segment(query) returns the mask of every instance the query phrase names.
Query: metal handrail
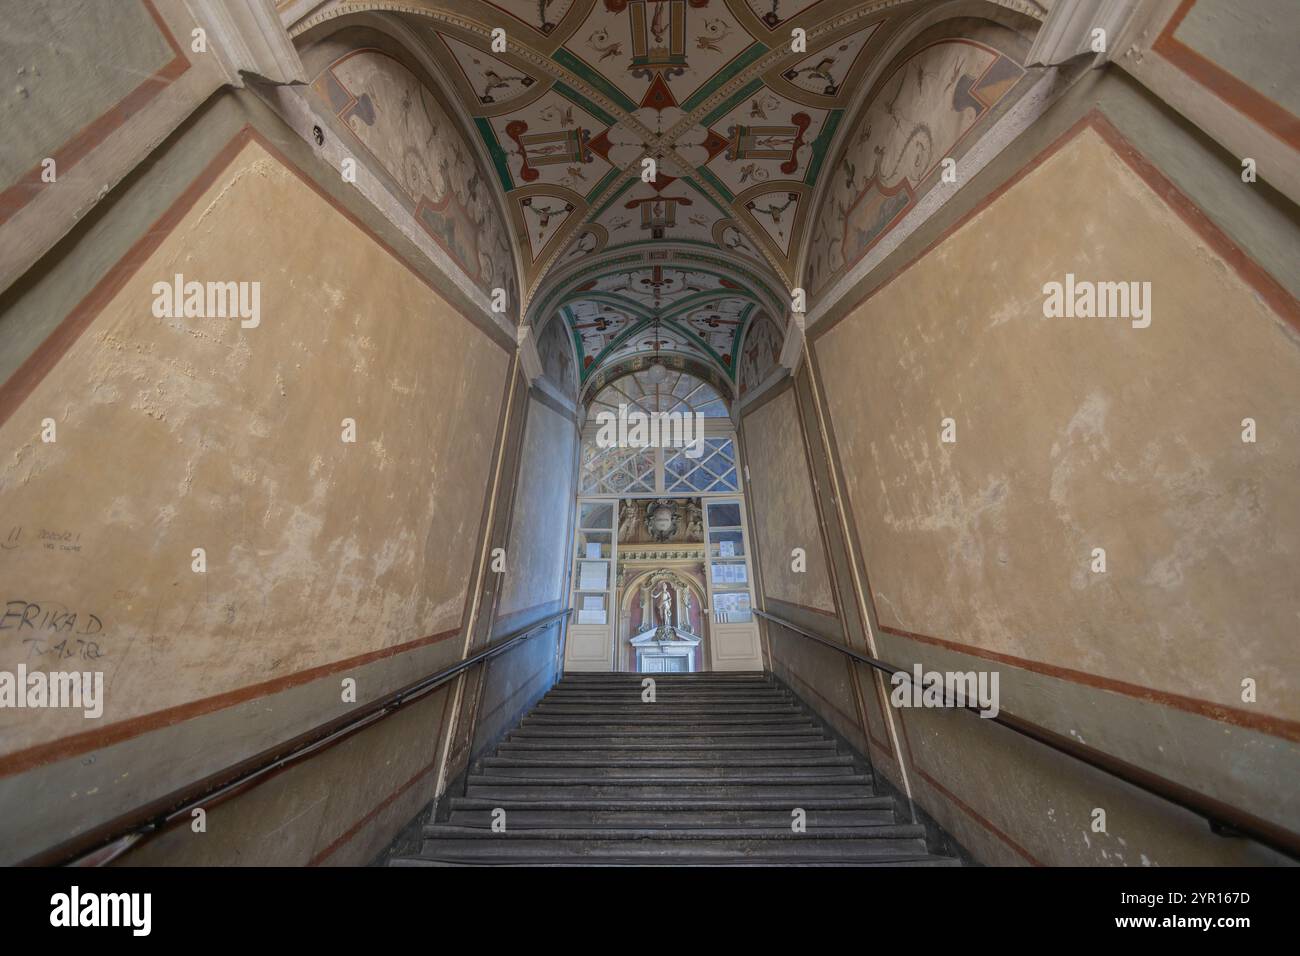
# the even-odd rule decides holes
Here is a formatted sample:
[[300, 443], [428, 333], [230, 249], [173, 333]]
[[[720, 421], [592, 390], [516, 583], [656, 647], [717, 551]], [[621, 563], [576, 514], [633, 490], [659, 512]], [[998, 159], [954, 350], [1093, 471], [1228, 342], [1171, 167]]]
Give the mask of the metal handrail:
[[[1000, 710], [997, 715], [984, 717], [977, 706], [957, 696], [950, 699], [945, 686], [945, 705], [969, 711], [1104, 772], [1146, 792], [1179, 806], [1206, 819], [1212, 832], [1221, 836], [1247, 837], [1292, 859], [1300, 860], [1300, 834], [1097, 749]], [[753, 613], [807, 639], [826, 646], [888, 675], [903, 674], [911, 683], [912, 675], [907, 671], [828, 639], [773, 614], [754, 608]]]
[[499, 655], [572, 613], [566, 608], [513, 633], [465, 659], [426, 676], [379, 699], [353, 709], [306, 732], [120, 816], [21, 862], [22, 866], [102, 866], [121, 856], [128, 850], [191, 818], [195, 809], [206, 810], [256, 786], [289, 767], [336, 744], [424, 696], [470, 668]]

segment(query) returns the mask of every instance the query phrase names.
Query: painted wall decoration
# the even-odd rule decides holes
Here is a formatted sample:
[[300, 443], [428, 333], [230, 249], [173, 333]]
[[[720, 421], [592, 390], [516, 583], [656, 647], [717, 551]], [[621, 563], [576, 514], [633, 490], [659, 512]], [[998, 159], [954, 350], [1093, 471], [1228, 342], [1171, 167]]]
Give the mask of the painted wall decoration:
[[751, 315], [759, 308], [760, 299], [739, 275], [735, 279], [721, 271], [653, 265], [636, 256], [627, 267], [610, 271], [573, 289], [560, 311], [572, 327], [580, 349], [579, 362], [584, 378], [598, 365], [605, 365], [637, 353], [677, 352], [704, 360], [730, 379], [735, 377], [735, 348]]
[[868, 42], [882, 24], [878, 21], [865, 29], [821, 46], [810, 52], [808, 56], [783, 70], [782, 75], [786, 80], [805, 92], [823, 96], [836, 96], [844, 87], [851, 73], [859, 62]]
[[910, 55], [893, 70], [864, 113], [828, 175], [833, 177], [813, 227], [804, 283], [815, 296], [857, 264], [939, 178], [939, 165], [1011, 89], [1025, 73], [1014, 59], [985, 42], [954, 38], [937, 41]]
[[599, 300], [583, 300], [572, 303], [564, 309], [565, 317], [578, 338], [580, 359], [584, 373], [606, 349], [628, 329], [634, 320], [630, 310]]
[[552, 33], [574, 5], [575, 0], [485, 0], [484, 5], [494, 7], [507, 13], [541, 33], [545, 35]]
[[431, 90], [406, 66], [382, 51], [367, 48], [344, 56], [323, 70], [311, 85], [352, 136], [385, 170], [408, 203], [417, 222], [487, 295], [495, 288], [506, 288], [511, 305], [508, 314], [518, 314], [519, 290], [507, 228], [474, 152]]
[[749, 329], [742, 343], [739, 364], [739, 389], [742, 396], [766, 380], [778, 363], [784, 335], [776, 322], [764, 311], [750, 323]]
[[529, 92], [537, 79], [526, 71], [458, 39], [444, 34], [439, 34], [439, 38], [446, 46], [451, 61], [457, 65], [479, 104], [487, 106], [507, 103]]

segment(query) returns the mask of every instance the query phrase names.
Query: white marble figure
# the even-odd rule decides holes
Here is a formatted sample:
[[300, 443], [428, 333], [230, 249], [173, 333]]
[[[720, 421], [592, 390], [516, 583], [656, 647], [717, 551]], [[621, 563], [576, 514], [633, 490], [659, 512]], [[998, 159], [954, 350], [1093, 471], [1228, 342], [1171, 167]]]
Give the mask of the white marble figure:
[[660, 583], [660, 590], [658, 593], [658, 600], [660, 611], [660, 622], [661, 626], [672, 626], [671, 612], [672, 610], [672, 601], [671, 590], [666, 580]]

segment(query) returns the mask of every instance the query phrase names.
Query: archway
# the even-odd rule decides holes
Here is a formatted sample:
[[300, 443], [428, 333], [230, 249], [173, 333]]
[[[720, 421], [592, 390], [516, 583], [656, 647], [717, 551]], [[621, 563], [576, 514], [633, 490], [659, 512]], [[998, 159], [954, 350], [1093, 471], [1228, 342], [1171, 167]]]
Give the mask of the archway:
[[650, 673], [706, 671], [710, 669], [707, 604], [703, 561], [698, 558], [686, 558], [647, 568], [628, 571], [626, 584], [620, 584], [618, 638], [621, 670]]

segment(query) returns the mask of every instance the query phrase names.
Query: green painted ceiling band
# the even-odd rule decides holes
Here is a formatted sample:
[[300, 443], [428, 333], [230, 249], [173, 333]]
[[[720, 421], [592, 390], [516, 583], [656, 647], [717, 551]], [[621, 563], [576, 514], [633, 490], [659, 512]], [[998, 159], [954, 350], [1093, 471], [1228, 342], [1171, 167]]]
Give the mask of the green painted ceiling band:
[[608, 126], [613, 126], [618, 122], [617, 118], [611, 115], [598, 105], [564, 82], [557, 80], [553, 87], [557, 92], [576, 104]]
[[476, 117], [474, 121], [493, 161], [494, 166], [506, 192], [512, 191], [514, 187], [509, 171], [506, 153], [501, 148], [489, 121], [482, 117]]
[[738, 366], [738, 351], [742, 332], [746, 331], [749, 325], [753, 312], [758, 306], [754, 304], [750, 304], [742, 313], [733, 336], [731, 347], [731, 353], [733, 361], [733, 368]]
[[[753, 294], [760, 293], [769, 299], [772, 306], [779, 312], [783, 300], [768, 287], [762, 278], [738, 266], [708, 258], [704, 263], [714, 268], [730, 271], [733, 275], [696, 267], [691, 267], [696, 271], [717, 277], [733, 280], [738, 276], [749, 280], [755, 287], [745, 290]], [[597, 279], [623, 270], [618, 267], [631, 265], [635, 268], [652, 268], [654, 264], [645, 262], [639, 255], [600, 263], [576, 274], [570, 278], [575, 281], [591, 272], [598, 272]], [[538, 307], [538, 315], [544, 314], [551, 306], [551, 299], [569, 296], [577, 298], [586, 295], [570, 289], [564, 292], [558, 289], [548, 294]], [[691, 241], [703, 248], [715, 249], [712, 245]], [[653, 241], [643, 240], [637, 245], [657, 245]], [[725, 290], [709, 290], [720, 293]], [[596, 293], [604, 296], [610, 293]], [[689, 258], [689, 254], [682, 257]]]
[[[595, 211], [591, 218], [593, 220], [601, 215], [621, 196], [636, 182], [638, 181], [636, 177], [629, 177], [627, 181], [613, 194]], [[621, 170], [615, 170], [619, 172], [624, 172]]]
[[752, 45], [740, 53], [735, 59], [716, 75], [712, 80], [681, 104], [683, 111], [690, 113], [715, 92], [754, 62], [769, 51], [769, 47], [756, 40]]
[[619, 108], [630, 114], [638, 109], [638, 105], [622, 91], [580, 59], [562, 46], [552, 54], [552, 59], [563, 67], [576, 74], [610, 99]]
[[734, 379], [732, 368], [725, 363], [720, 355], [701, 337], [693, 331], [665, 318], [662, 323], [675, 329], [687, 337], [687, 341], [698, 347], [703, 349], [714, 358], [718, 366], [729, 379]]
[[725, 115], [741, 102], [754, 94], [765, 85], [761, 79], [754, 79], [700, 120], [700, 125], [708, 127], [719, 118]]
[[[709, 181], [711, 185], [721, 193], [729, 203], [734, 200], [734, 196], [721, 180], [707, 166], [697, 167], [697, 172], [700, 177]], [[719, 204], [706, 192], [697, 186], [698, 191], [727, 218], [732, 218], [732, 212]], [[691, 185], [696, 186], [692, 181]]]
[[803, 182], [814, 184], [837, 128], [843, 114], [843, 110], [832, 110], [826, 118], [821, 132], [813, 144], [813, 153]]
[[605, 189], [619, 176], [623, 174], [623, 170], [615, 167], [608, 171], [606, 175], [587, 193], [586, 198], [590, 203], [596, 197]]

